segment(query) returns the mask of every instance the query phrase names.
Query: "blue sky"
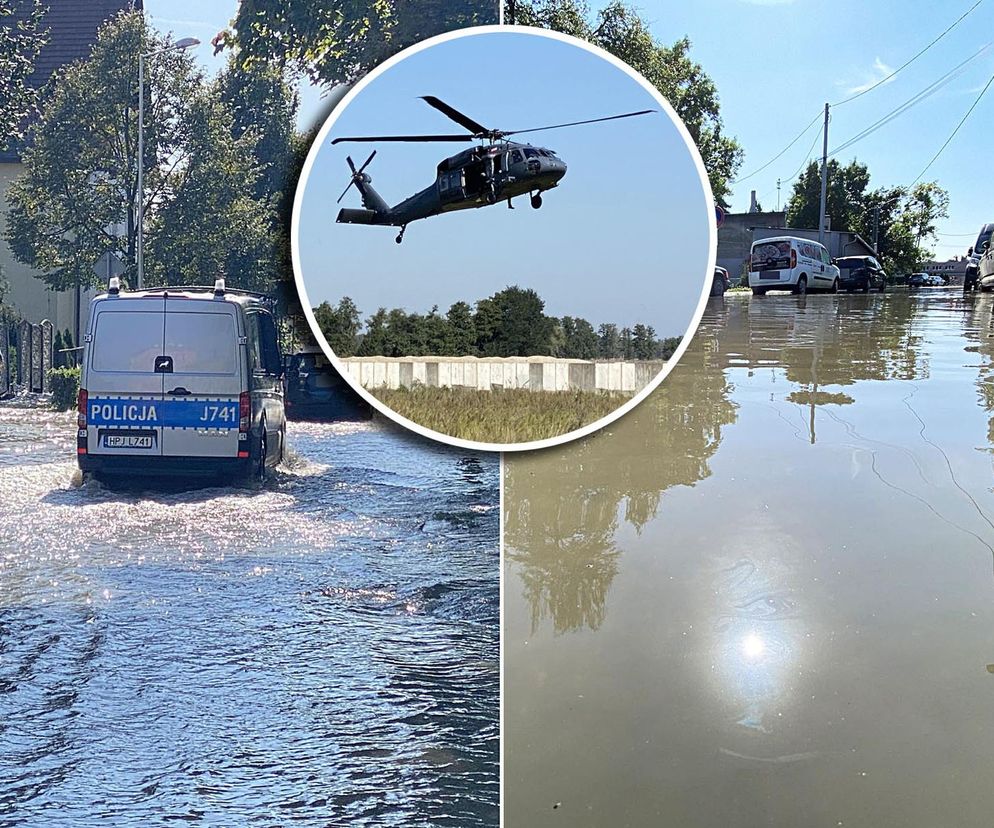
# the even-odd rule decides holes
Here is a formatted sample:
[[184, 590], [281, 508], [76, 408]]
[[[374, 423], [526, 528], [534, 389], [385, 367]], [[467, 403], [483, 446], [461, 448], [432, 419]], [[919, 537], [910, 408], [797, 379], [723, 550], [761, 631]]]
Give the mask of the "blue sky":
[[[815, 116], [826, 101], [834, 102], [901, 65], [974, 4], [972, 0], [701, 0], [691, 3], [638, 0], [636, 4], [657, 37], [668, 43], [686, 35], [693, 41], [692, 55], [718, 84], [726, 130], [738, 138], [747, 152], [741, 173], [747, 174], [773, 157]], [[944, 88], [840, 156], [845, 162], [854, 156], [869, 165], [873, 186], [910, 184], [942, 144], [994, 71], [994, 48]], [[993, 87], [928, 174], [951, 192], [951, 216], [939, 226], [940, 236], [939, 256], [962, 255], [983, 222], [994, 220], [985, 170], [990, 153], [982, 131], [994, 118]], [[890, 82], [833, 112], [830, 144], [834, 147], [913, 95], [994, 38], [991, 22], [994, 0], [986, 0], [963, 23]], [[192, 34], [206, 41], [232, 17], [237, 4], [232, 0], [207, 3], [189, 0], [145, 0], [151, 21], [182, 36]], [[777, 206], [776, 178], [787, 179], [803, 164], [816, 133], [814, 128], [776, 163], [734, 188], [732, 209], [748, 209], [750, 189], [756, 189], [765, 208]], [[302, 120], [312, 120], [329, 107], [314, 89], [303, 90]], [[196, 55], [212, 67], [209, 47], [200, 47]], [[789, 195], [789, 185], [783, 186], [781, 201]], [[772, 105], [782, 114], [768, 118]]]
[[[569, 168], [560, 186], [544, 194], [544, 207], [534, 211], [522, 197], [510, 211], [504, 203], [427, 219], [409, 225], [402, 245], [394, 244], [395, 228], [335, 224], [336, 200], [348, 182], [347, 153], [359, 166], [375, 146], [379, 152], [367, 170], [382, 197], [392, 205], [434, 182], [436, 163], [472, 144], [322, 144], [304, 190], [299, 227], [301, 272], [312, 304], [349, 295], [366, 315], [383, 306], [426, 312], [436, 303], [443, 313], [454, 301], [479, 299], [512, 284], [533, 288], [546, 300], [546, 313], [627, 325], [640, 321], [653, 325], [660, 335], [682, 335], [696, 310], [707, 270], [709, 201], [678, 129], [644, 88], [616, 66], [581, 48], [545, 37], [508, 32], [491, 32], [441, 43], [411, 56], [376, 78], [346, 107], [330, 135], [459, 133], [464, 131], [418, 98], [431, 93], [489, 127], [521, 129], [653, 108], [658, 111], [644, 116], [522, 136], [558, 152]], [[354, 188], [342, 205], [361, 206]]]
[[[642, 0], [637, 4], [656, 36], [667, 43], [687, 35], [693, 43], [691, 54], [714, 79], [720, 94], [726, 132], [737, 137], [746, 151], [743, 175], [762, 165], [783, 149], [828, 102], [838, 101], [902, 65], [972, 6], [975, 0], [709, 0], [683, 3]], [[948, 85], [839, 156], [843, 163], [855, 157], [870, 167], [871, 187], [910, 184], [941, 146], [994, 72], [993, 48]], [[994, 221], [994, 209], [989, 182], [991, 125], [994, 120], [994, 86], [923, 180], [937, 179], [951, 194], [950, 218], [939, 225], [940, 235], [938, 256], [963, 255], [984, 221]], [[887, 83], [832, 112], [829, 148], [839, 145], [932, 83], [994, 38], [994, 0], [987, 0], [929, 51]], [[730, 200], [734, 210], [748, 210], [750, 190], [756, 189], [764, 209], [777, 206], [776, 178], [789, 179], [804, 161], [818, 128], [814, 128], [769, 169], [737, 185]], [[789, 186], [783, 187], [781, 203], [789, 196]]]

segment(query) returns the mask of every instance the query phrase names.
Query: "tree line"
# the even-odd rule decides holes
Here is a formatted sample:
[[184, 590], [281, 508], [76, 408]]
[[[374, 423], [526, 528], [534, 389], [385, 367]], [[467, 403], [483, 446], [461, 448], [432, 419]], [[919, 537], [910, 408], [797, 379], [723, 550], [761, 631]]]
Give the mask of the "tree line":
[[[929, 244], [935, 240], [936, 222], [948, 216], [949, 194], [935, 182], [923, 182], [911, 188], [901, 186], [870, 189], [870, 173], [867, 165], [854, 159], [844, 166], [832, 158], [828, 163], [828, 181], [826, 212], [831, 218], [831, 228], [856, 232], [872, 245], [875, 237], [881, 262], [890, 275], [911, 273], [920, 270], [923, 263], [935, 254]], [[821, 177], [819, 164], [812, 161], [794, 184], [786, 209], [788, 227], [817, 229], [819, 220]]]
[[314, 315], [323, 335], [337, 356], [458, 356], [503, 357], [540, 355], [576, 359], [669, 359], [679, 344], [681, 337], [658, 338], [652, 326], [639, 323], [627, 328], [605, 322], [596, 328], [585, 318], [568, 316], [558, 317], [546, 315], [544, 302], [535, 290], [511, 286], [471, 305], [464, 301], [455, 302], [443, 315], [437, 305], [425, 314], [381, 307], [363, 322], [361, 312], [350, 297], [345, 297], [335, 305], [325, 302], [314, 308]]

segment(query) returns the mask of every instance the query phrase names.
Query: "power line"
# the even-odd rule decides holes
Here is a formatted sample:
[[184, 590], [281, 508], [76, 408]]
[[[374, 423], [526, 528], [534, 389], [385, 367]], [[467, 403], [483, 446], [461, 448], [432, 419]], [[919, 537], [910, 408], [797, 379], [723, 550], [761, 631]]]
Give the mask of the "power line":
[[896, 75], [928, 51], [955, 28], [981, 4], [984, 0], [979, 0], [939, 35], [919, 52], [891, 73], [870, 86], [832, 105], [836, 107], [856, 99], [894, 78]]
[[787, 146], [765, 164], [748, 174], [740, 177], [731, 183], [736, 184], [740, 183], [752, 177], [766, 169], [781, 157], [808, 132], [808, 131], [822, 116], [820, 109], [818, 113], [815, 117]]
[[994, 81], [994, 76], [993, 74], [953, 131], [937, 152], [913, 182], [910, 186], [913, 187], [917, 184], [950, 143], [984, 96], [988, 89]]
[[879, 129], [916, 105], [932, 95], [964, 71], [966, 66], [989, 50], [993, 43], [987, 43], [975, 53], [963, 61], [948, 72], [862, 131], [829, 152], [830, 157], [838, 154]]

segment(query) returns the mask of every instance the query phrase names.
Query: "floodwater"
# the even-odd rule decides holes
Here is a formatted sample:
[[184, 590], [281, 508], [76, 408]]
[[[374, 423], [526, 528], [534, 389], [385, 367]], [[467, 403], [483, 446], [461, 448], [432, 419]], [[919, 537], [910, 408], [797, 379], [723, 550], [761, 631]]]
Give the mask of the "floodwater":
[[74, 459], [74, 415], [6, 406], [0, 414], [0, 826], [193, 824], [198, 825], [496, 825], [498, 802], [498, 458], [445, 449], [375, 424], [290, 424], [291, 460], [261, 487], [115, 489], [90, 481], [80, 487]]
[[507, 459], [505, 482], [505, 826], [705, 826], [743, 828], [758, 826], [990, 827], [994, 818], [994, 300], [938, 289], [875, 295], [729, 297], [713, 300], [689, 351], [656, 393], [630, 415], [579, 445]]

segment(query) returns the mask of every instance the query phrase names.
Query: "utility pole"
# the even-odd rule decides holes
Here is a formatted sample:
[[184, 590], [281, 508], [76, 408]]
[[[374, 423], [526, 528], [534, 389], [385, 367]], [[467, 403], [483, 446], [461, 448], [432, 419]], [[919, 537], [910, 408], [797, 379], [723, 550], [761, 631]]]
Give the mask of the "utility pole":
[[781, 185], [781, 179], [778, 178], [777, 183], [777, 212], [781, 211], [780, 210]]
[[878, 204], [874, 209], [873, 241], [874, 254], [879, 256], [878, 249], [879, 225], [880, 215], [880, 207]]
[[825, 227], [827, 207], [827, 182], [828, 172], [827, 168], [828, 158], [828, 133], [830, 104], [826, 102], [825, 106], [823, 138], [823, 150], [821, 176], [821, 189], [819, 218], [818, 237], [819, 243], [824, 244]]

